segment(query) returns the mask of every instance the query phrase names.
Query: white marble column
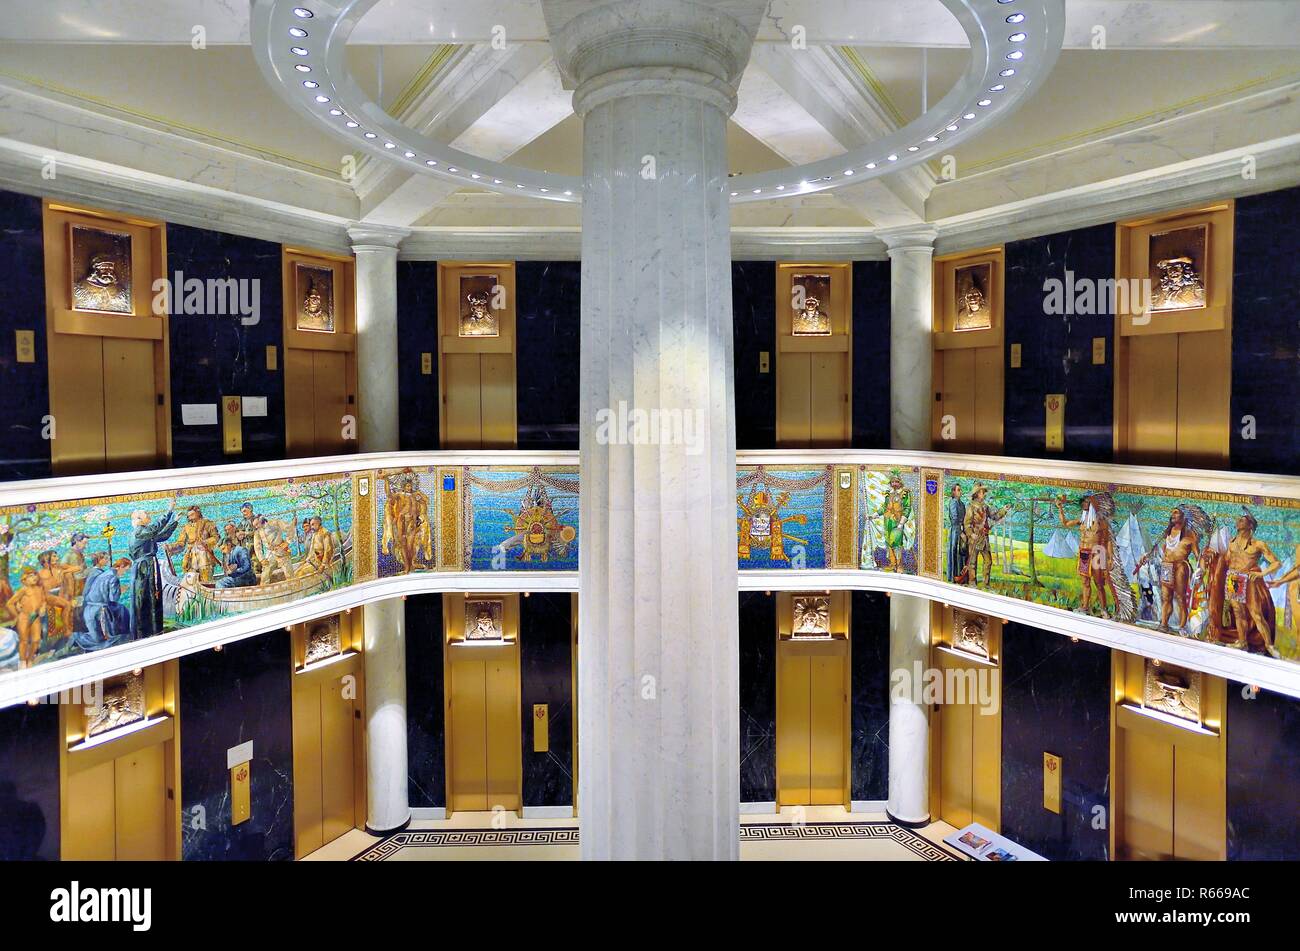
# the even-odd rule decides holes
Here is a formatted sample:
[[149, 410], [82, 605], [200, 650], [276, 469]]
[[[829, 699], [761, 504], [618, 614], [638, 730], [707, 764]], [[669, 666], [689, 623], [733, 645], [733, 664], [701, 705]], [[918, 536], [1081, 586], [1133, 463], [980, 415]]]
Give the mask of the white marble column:
[[[600, 4], [543, 1], [557, 61], [584, 123], [582, 273], [579, 714], [581, 852], [585, 859], [736, 859], [738, 855], [738, 656], [732, 317], [726, 127], [763, 3], [630, 0]], [[601, 425], [621, 412], [661, 412], [683, 425], [675, 432], [644, 432]]]
[[879, 232], [886, 243], [891, 265], [890, 379], [891, 383], [891, 449], [930, 449], [932, 356], [931, 335], [933, 245], [937, 234], [933, 228], [923, 226]]
[[[891, 263], [891, 449], [929, 449], [932, 390], [932, 258], [936, 230], [925, 226], [883, 232]], [[910, 824], [924, 824], [929, 818], [929, 709], [912, 690], [891, 690], [889, 736], [888, 813], [893, 819]], [[908, 686], [915, 682], [916, 672], [929, 666], [929, 603], [925, 599], [894, 594], [890, 603], [890, 678], [901, 677]]]
[[367, 778], [367, 829], [374, 832], [388, 832], [404, 826], [409, 820], [404, 609], [403, 599], [395, 598], [364, 605], [364, 645]]
[[397, 451], [398, 447], [398, 413], [399, 401], [397, 363], [398, 358], [396, 276], [397, 253], [400, 243], [410, 232], [406, 229], [362, 222], [347, 229], [355, 255], [358, 391], [358, 436], [361, 452]]

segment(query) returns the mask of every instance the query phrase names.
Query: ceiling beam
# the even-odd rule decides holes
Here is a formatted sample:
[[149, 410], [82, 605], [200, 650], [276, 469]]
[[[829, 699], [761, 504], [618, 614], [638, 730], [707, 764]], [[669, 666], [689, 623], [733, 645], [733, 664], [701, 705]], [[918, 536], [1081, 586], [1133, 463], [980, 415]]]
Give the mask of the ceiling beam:
[[[572, 114], [571, 95], [561, 88], [559, 75], [546, 45], [522, 44], [495, 51], [490, 45], [464, 47], [430, 78], [423, 92], [397, 118], [407, 125], [463, 151], [495, 161], [502, 161]], [[365, 221], [406, 227], [416, 223], [462, 186], [426, 174], [408, 172], [400, 162], [368, 157], [359, 168], [356, 185]]]

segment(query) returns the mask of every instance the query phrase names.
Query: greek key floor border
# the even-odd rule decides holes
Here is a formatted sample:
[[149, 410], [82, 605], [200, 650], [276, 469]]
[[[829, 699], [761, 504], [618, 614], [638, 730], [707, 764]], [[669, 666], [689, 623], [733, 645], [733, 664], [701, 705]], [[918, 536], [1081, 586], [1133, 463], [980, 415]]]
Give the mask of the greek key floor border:
[[[367, 862], [385, 861], [406, 848], [489, 847], [546, 845], [575, 846], [580, 842], [577, 827], [549, 828], [429, 830], [409, 830], [395, 833], [356, 855], [350, 861]], [[891, 839], [926, 861], [960, 861], [953, 854], [907, 828], [887, 822], [843, 822], [839, 823], [808, 823], [796, 825], [784, 823], [747, 823], [740, 826], [741, 843], [748, 841]]]

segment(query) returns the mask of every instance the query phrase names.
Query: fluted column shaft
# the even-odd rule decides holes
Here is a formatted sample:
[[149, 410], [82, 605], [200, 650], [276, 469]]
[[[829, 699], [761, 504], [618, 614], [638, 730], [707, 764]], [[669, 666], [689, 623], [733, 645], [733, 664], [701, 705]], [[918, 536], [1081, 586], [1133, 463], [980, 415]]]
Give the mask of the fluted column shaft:
[[[726, 124], [762, 5], [756, 5], [750, 31], [712, 15], [705, 3], [611, 3], [552, 35], [566, 38], [557, 57], [576, 86], [574, 108], [584, 119], [581, 358], [579, 680], [579, 799], [582, 856], [587, 859], [734, 859], [738, 857], [738, 648], [732, 314]], [[646, 429], [603, 426], [625, 409], [632, 421], [645, 412]], [[642, 30], [642, 16], [655, 19], [655, 29]]]

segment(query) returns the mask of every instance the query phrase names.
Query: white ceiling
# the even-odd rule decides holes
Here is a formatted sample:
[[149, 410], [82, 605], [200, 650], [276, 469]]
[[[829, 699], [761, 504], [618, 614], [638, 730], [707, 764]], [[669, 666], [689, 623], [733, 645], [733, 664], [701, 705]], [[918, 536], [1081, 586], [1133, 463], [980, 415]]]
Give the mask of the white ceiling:
[[[331, 177], [338, 176], [346, 146], [298, 115], [266, 86], [247, 44], [247, 4], [241, 0], [59, 0], [0, 0], [0, 83], [207, 143]], [[1068, 48], [1042, 88], [1015, 116], [955, 151], [960, 176], [1004, 170], [1135, 129], [1151, 127], [1300, 81], [1300, 3], [1293, 0], [1145, 0], [1069, 0]], [[965, 68], [966, 51], [952, 47], [955, 22], [936, 0], [772, 0], [728, 136], [731, 172], [750, 173], [833, 155], [868, 141], [921, 114], [923, 74], [930, 103], [939, 100]], [[351, 52], [353, 73], [368, 93], [399, 118], [473, 153], [562, 174], [580, 174], [581, 128], [549, 59], [536, 0], [481, 0], [475, 3], [384, 0], [360, 24]], [[407, 174], [368, 158], [355, 184], [362, 212], [396, 224], [508, 225], [526, 221], [577, 222], [576, 209], [534, 208], [473, 193], [454, 193], [440, 183], [407, 181]], [[866, 187], [795, 202], [759, 203], [737, 218], [761, 224], [887, 225], [919, 220], [936, 182], [933, 169], [914, 169]], [[811, 49], [797, 53], [779, 36], [796, 15], [808, 27]], [[465, 39], [486, 36], [493, 23], [505, 23], [512, 45], [505, 54]], [[196, 23], [206, 29], [207, 49], [194, 50], [189, 43]], [[1106, 25], [1106, 50], [1090, 48], [1095, 24]]]

